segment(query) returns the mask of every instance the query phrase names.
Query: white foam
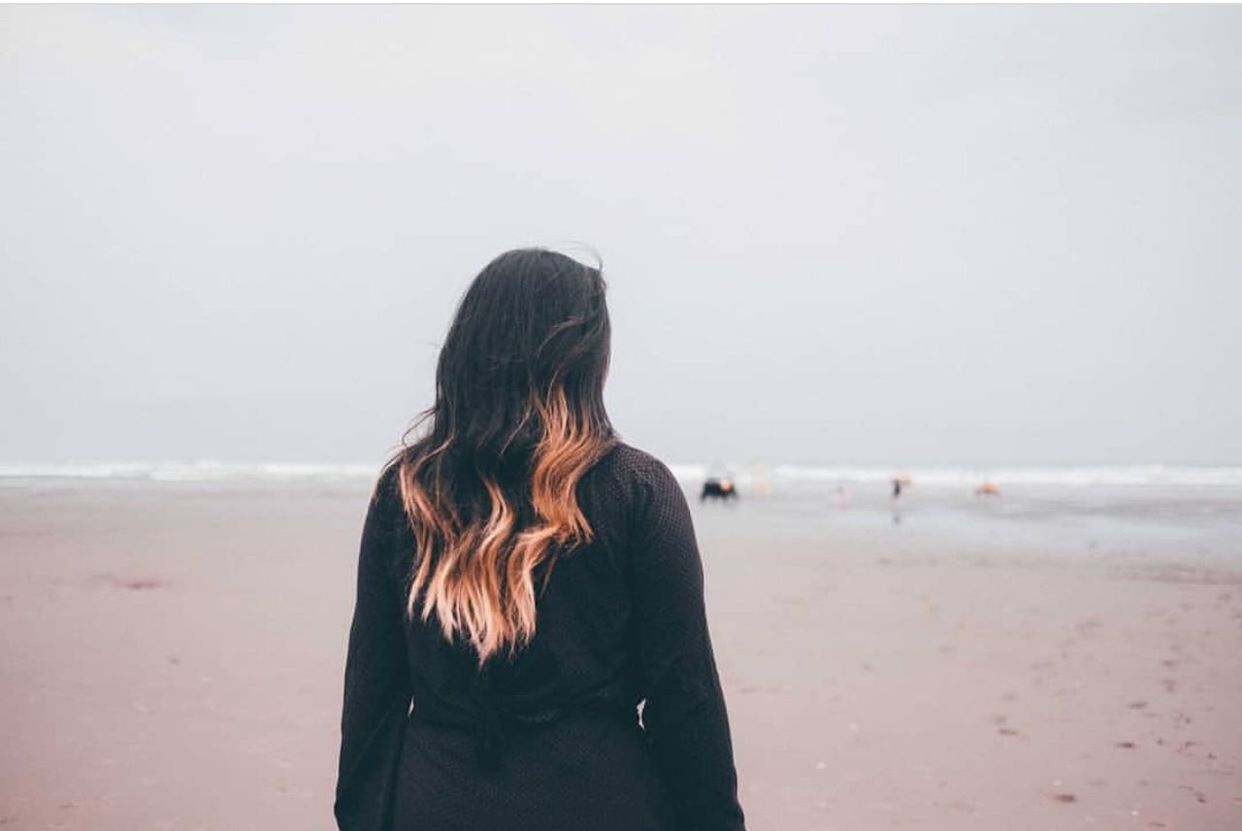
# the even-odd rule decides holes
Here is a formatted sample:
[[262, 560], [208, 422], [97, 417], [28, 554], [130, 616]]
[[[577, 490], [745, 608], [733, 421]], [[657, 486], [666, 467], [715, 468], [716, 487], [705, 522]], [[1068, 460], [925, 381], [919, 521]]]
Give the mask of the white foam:
[[[865, 483], [888, 482], [897, 476], [908, 476], [914, 485], [934, 487], [974, 487], [986, 479], [1001, 485], [1042, 485], [1067, 487], [1112, 486], [1227, 487], [1242, 488], [1242, 466], [1207, 467], [1148, 465], [1073, 467], [1014, 467], [1008, 468], [952, 467], [903, 468], [870, 466], [814, 466], [785, 464], [759, 468], [749, 464], [721, 465], [669, 463], [670, 469], [681, 482], [696, 485], [709, 475], [728, 473], [744, 487], [760, 483], [814, 486], [841, 483]], [[120, 479], [171, 482], [284, 481], [322, 481], [373, 480], [379, 473], [380, 463], [352, 463], [348, 464], [264, 462], [238, 463], [203, 460], [198, 461], [120, 462], [49, 464], [0, 464], [0, 479]]]
[[[1226, 487], [1242, 488], [1242, 466], [1166, 466], [1162, 465], [1030, 467], [937, 467], [917, 468], [849, 466], [806, 466], [785, 464], [766, 469], [746, 465], [712, 466], [711, 471], [726, 470], [743, 486], [757, 483], [780, 484], [886, 483], [897, 477], [907, 477], [915, 485], [938, 487], [974, 487], [986, 480], [999, 484], [1060, 486], [1065, 487], [1115, 486]], [[710, 468], [700, 465], [669, 465], [675, 475], [684, 482], [702, 481]]]
[[0, 478], [23, 479], [67, 478], [72, 479], [122, 479], [176, 482], [251, 481], [257, 480], [272, 481], [303, 480], [333, 481], [355, 479], [372, 479], [378, 475], [380, 466], [376, 464], [271, 463], [232, 463], [205, 460], [186, 462], [135, 462], [79, 463], [56, 465], [24, 465], [0, 464]]

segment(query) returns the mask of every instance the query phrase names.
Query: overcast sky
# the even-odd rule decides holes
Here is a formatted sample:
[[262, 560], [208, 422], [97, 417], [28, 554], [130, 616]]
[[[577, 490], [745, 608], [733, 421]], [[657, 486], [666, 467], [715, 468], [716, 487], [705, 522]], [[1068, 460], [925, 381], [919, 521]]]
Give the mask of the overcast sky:
[[603, 258], [615, 328], [608, 408], [624, 438], [673, 462], [726, 460], [842, 464], [1242, 463], [1242, 8], [1234, 7], [55, 7], [1, 7], [0, 20], [0, 462], [94, 460], [375, 461], [391, 448], [412, 416], [430, 403], [434, 360], [457, 298], [485, 261], [509, 246], [587, 244]]

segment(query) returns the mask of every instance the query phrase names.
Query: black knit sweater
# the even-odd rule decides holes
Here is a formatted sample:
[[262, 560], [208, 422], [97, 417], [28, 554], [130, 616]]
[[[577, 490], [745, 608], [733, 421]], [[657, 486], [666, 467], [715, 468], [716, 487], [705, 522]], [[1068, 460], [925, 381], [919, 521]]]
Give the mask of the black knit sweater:
[[469, 646], [443, 638], [436, 619], [407, 621], [402, 613], [414, 542], [400, 503], [393, 469], [381, 476], [368, 511], [360, 545], [356, 602], [349, 638], [335, 813], [342, 831], [383, 831], [389, 828], [549, 831], [563, 827], [594, 831], [740, 831], [744, 829], [726, 710], [707, 626], [702, 565], [685, 496], [668, 467], [652, 456], [621, 442], [586, 473], [578, 485], [579, 504], [596, 534], [592, 542], [560, 556], [537, 606], [537, 634], [513, 659], [494, 659], [481, 674]]

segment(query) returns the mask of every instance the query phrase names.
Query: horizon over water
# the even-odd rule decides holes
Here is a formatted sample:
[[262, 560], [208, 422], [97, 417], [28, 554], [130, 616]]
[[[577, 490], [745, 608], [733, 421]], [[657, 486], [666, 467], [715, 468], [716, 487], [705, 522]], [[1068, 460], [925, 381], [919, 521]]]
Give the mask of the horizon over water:
[[[722, 547], [742, 545], [761, 551], [772, 544], [810, 545], [816, 551], [841, 553], [881, 545], [895, 557], [930, 545], [961, 558], [988, 557], [989, 550], [1004, 551], [1009, 559], [1023, 556], [1173, 568], [1236, 567], [1242, 562], [1242, 466], [1138, 465], [973, 467], [770, 465], [755, 462], [734, 464], [668, 463], [694, 510], [696, 530], [707, 558]], [[382, 464], [199, 461], [136, 461], [29, 464], [0, 463], [0, 490], [11, 503], [68, 495], [86, 505], [112, 505], [122, 514], [138, 503], [188, 499], [234, 500], [242, 513], [273, 512], [274, 518], [305, 509], [305, 497], [352, 503], [360, 510]], [[700, 504], [699, 488], [708, 475], [727, 475], [735, 481], [740, 498], [725, 505]], [[999, 487], [999, 495], [978, 495], [975, 489], [985, 480]], [[892, 480], [899, 476], [908, 481], [899, 498], [892, 496]]]
[[[726, 475], [745, 485], [785, 483], [795, 485], [889, 482], [897, 476], [908, 477], [912, 484], [936, 487], [973, 487], [985, 479], [1001, 485], [1149, 486], [1242, 488], [1242, 465], [1185, 465], [1145, 464], [1097, 465], [878, 465], [870, 464], [852, 465], [668, 462], [668, 467], [681, 482], [695, 482], [712, 475]], [[320, 480], [335, 481], [372, 478], [378, 474], [382, 462], [369, 463], [283, 462], [230, 462], [208, 459], [188, 460], [159, 460], [86, 461], [57, 463], [0, 463], [0, 479], [122, 479], [177, 482], [227, 482], [233, 480]]]

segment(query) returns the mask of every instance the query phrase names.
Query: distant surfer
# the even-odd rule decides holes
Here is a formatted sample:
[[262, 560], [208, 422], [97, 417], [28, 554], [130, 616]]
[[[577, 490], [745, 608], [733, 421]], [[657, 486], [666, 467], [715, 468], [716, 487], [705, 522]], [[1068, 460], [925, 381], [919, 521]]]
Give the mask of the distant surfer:
[[901, 520], [901, 515], [899, 501], [902, 494], [904, 485], [908, 483], [908, 479], [902, 476], [892, 478], [892, 490], [891, 494], [892, 504], [892, 519], [894, 524], [900, 524]]
[[727, 502], [736, 499], [738, 495], [733, 481], [728, 478], [709, 478], [704, 483], [700, 496], [700, 502], [710, 499], [719, 499]]

